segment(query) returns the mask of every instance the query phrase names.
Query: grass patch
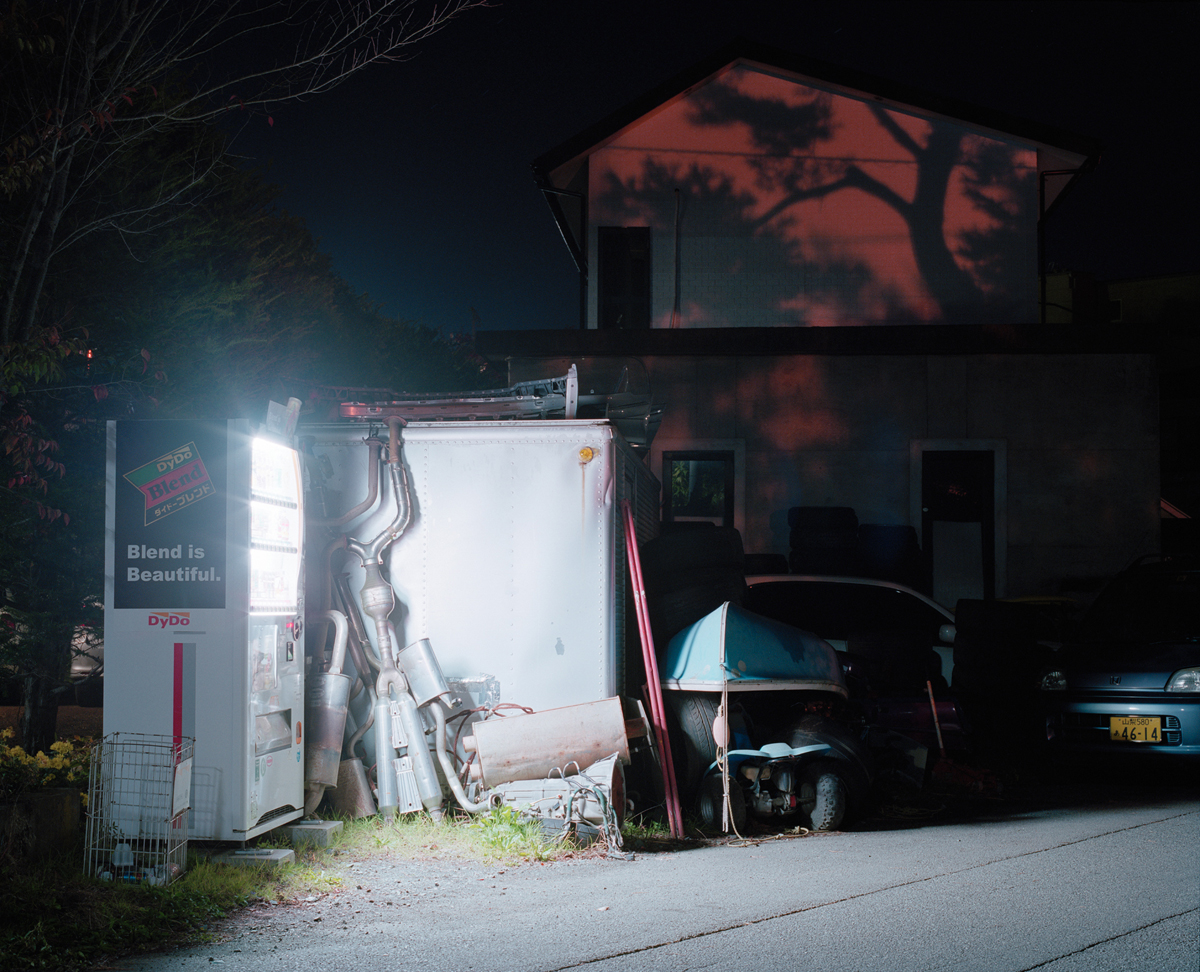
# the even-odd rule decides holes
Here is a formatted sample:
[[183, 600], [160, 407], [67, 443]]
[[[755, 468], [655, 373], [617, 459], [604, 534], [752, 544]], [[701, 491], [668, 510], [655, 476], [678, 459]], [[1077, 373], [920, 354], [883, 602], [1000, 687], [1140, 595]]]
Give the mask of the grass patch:
[[6, 970], [79, 970], [108, 954], [151, 950], [169, 942], [192, 941], [203, 937], [212, 922], [249, 901], [256, 892], [256, 876], [233, 868], [220, 868], [194, 855], [184, 876], [168, 887], [102, 882], [81, 872], [82, 847], [32, 866], [6, 866], [7, 875], [0, 885], [0, 966]]
[[[306, 843], [294, 848], [296, 863], [275, 867], [219, 864], [192, 849], [185, 874], [167, 887], [104, 882], [82, 874], [83, 842], [53, 858], [23, 865], [0, 861], [0, 969], [76, 972], [110, 956], [204, 942], [218, 920], [247, 905], [262, 900], [286, 902], [337, 890], [343, 884], [342, 872], [350, 862], [373, 859], [474, 861], [512, 864], [568, 858], [579, 852], [578, 844], [545, 835], [538, 823], [505, 806], [474, 817], [458, 813], [437, 824], [425, 813], [400, 816], [389, 822], [376, 817], [343, 821], [343, 831], [325, 848]], [[292, 847], [282, 829], [252, 842], [259, 847]], [[651, 825], [644, 826], [646, 834], [656, 833]]]

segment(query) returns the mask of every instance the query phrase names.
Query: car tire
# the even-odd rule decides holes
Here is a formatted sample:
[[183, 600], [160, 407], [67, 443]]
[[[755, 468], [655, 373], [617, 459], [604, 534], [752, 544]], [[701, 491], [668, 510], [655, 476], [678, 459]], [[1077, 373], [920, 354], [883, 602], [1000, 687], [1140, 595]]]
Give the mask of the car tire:
[[736, 528], [715, 527], [707, 529], [688, 530], [662, 535], [646, 542], [640, 549], [640, 563], [649, 588], [653, 579], [679, 570], [707, 567], [730, 567], [741, 573], [744, 568], [744, 550], [740, 532]]
[[740, 573], [729, 571], [719, 571], [713, 575], [706, 574], [692, 585], [664, 593], [647, 592], [646, 602], [656, 649], [661, 653], [665, 651], [671, 639], [681, 631], [695, 623], [728, 601], [740, 606], [744, 599], [745, 587], [744, 577]]
[[809, 829], [816, 832], [832, 831], [838, 829], [846, 815], [847, 807], [846, 785], [833, 762], [821, 760], [811, 764], [802, 771], [798, 795], [799, 810], [808, 820]]
[[[722, 776], [718, 771], [706, 775], [701, 781], [695, 803], [695, 809], [699, 825], [705, 832], [722, 832], [724, 792]], [[730, 822], [737, 833], [744, 832], [747, 815], [744, 794], [736, 782], [730, 780], [729, 793]]]
[[795, 529], [820, 531], [856, 532], [859, 524], [855, 510], [849, 507], [815, 506], [798, 506], [789, 508], [787, 512], [787, 521], [789, 528]]
[[712, 729], [719, 707], [719, 697], [714, 694], [667, 692], [670, 710], [676, 724], [671, 729], [678, 728], [679, 744], [672, 744], [672, 754], [675, 764], [676, 777], [681, 792], [686, 798], [696, 791], [701, 779], [716, 759], [717, 749]]

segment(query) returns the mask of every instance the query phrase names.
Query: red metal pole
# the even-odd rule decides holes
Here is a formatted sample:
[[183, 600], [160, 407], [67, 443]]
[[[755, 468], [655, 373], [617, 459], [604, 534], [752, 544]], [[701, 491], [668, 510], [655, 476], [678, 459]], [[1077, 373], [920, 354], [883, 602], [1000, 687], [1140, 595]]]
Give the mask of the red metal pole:
[[652, 632], [650, 626], [644, 584], [637, 545], [636, 528], [629, 500], [623, 500], [622, 505], [627, 553], [647, 677], [652, 721], [659, 750], [670, 829], [673, 837], [680, 838], [684, 836], [682, 815], [664, 711], [664, 706]]

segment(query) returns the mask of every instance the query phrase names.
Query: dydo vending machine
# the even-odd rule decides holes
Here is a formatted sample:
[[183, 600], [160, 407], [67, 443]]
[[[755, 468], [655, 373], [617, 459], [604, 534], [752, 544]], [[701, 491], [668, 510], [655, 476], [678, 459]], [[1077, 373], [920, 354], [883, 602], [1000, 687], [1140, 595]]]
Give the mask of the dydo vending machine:
[[304, 791], [303, 492], [299, 457], [290, 439], [254, 434], [244, 419], [221, 424], [174, 421], [117, 421], [108, 424], [104, 733], [138, 733], [195, 738], [189, 835], [193, 839], [246, 840], [303, 815]]

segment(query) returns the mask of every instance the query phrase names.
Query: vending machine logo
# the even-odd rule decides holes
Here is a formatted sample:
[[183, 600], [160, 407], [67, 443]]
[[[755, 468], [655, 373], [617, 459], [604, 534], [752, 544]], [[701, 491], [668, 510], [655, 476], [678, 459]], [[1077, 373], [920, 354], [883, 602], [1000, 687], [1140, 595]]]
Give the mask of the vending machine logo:
[[148, 626], [153, 627], [178, 627], [190, 625], [190, 612], [186, 611], [173, 612], [157, 611], [148, 615]]
[[124, 478], [140, 491], [144, 498], [144, 522], [147, 526], [216, 493], [216, 489], [209, 476], [193, 440], [125, 474]]

